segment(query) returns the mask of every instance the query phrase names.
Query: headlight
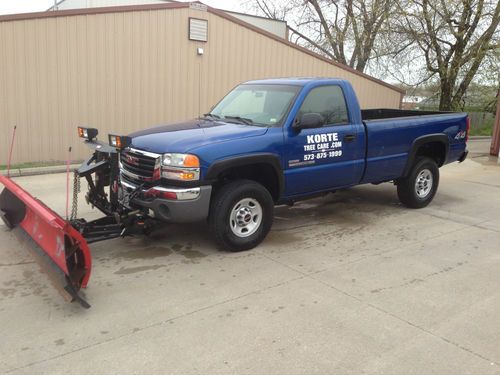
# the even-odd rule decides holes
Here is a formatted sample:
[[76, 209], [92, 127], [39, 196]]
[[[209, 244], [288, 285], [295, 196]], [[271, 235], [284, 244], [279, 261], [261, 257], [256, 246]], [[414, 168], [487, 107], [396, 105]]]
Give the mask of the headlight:
[[189, 154], [169, 153], [163, 155], [163, 159], [162, 164], [165, 166], [183, 167], [192, 168], [199, 168], [199, 160], [197, 156]]
[[199, 180], [200, 172], [200, 164], [197, 156], [189, 154], [169, 153], [163, 155], [162, 160], [162, 177], [169, 179], [188, 181]]

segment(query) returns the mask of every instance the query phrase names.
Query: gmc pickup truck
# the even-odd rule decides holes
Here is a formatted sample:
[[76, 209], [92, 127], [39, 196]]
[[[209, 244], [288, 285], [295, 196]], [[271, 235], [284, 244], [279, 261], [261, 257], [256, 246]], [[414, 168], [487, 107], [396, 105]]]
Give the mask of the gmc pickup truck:
[[[165, 222], [189, 222], [207, 220], [220, 247], [233, 251], [247, 250], [256, 246], [267, 236], [273, 222], [274, 205], [291, 204], [298, 200], [360, 184], [394, 182], [399, 199], [408, 208], [423, 208], [431, 202], [438, 188], [440, 167], [448, 163], [464, 160], [467, 155], [466, 144], [469, 127], [468, 114], [442, 112], [383, 109], [361, 110], [355, 93], [349, 82], [339, 79], [311, 78], [288, 78], [251, 81], [237, 86], [203, 117], [187, 122], [159, 126], [130, 134], [130, 145], [120, 152], [120, 184], [119, 201], [131, 209], [146, 210], [148, 215]], [[128, 199], [133, 191], [134, 199]]]
[[[448, 163], [464, 160], [467, 155], [466, 144], [469, 128], [468, 116], [462, 113], [376, 109], [361, 110], [352, 86], [346, 80], [315, 78], [290, 78], [252, 81], [237, 86], [203, 117], [188, 122], [159, 126], [124, 136], [109, 134], [107, 143], [97, 139], [98, 129], [78, 127], [78, 134], [94, 152], [74, 173], [73, 208], [69, 214], [69, 173], [66, 218], [62, 217], [26, 191], [8, 176], [0, 175], [0, 181], [5, 187], [0, 196], [0, 216], [9, 228], [32, 241], [28, 241], [56, 273], [52, 278], [63, 283], [60, 291], [85, 307], [91, 307], [78, 292], [87, 286], [91, 272], [92, 258], [89, 244], [128, 235], [149, 234], [162, 222], [182, 223], [207, 220], [219, 245], [231, 251], [240, 251], [255, 247], [266, 237], [272, 225], [274, 205], [291, 204], [299, 200], [360, 184], [390, 182], [395, 183], [400, 201], [409, 208], [423, 208], [431, 202], [438, 188], [440, 167]], [[77, 217], [78, 192], [81, 178], [87, 181], [86, 201], [105, 215], [92, 221]]]

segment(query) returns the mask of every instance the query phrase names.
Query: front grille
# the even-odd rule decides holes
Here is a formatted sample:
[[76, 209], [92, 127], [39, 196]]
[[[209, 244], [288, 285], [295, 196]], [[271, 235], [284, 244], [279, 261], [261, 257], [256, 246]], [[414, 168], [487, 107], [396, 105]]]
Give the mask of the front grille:
[[160, 155], [133, 149], [127, 149], [120, 154], [121, 170], [121, 177], [128, 182], [138, 185], [152, 182], [160, 178]]

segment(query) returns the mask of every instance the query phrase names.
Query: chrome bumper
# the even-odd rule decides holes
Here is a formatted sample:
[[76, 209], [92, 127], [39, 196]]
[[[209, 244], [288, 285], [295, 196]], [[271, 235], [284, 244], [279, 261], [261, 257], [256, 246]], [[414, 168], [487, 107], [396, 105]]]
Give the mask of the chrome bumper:
[[[200, 191], [201, 191], [200, 187], [190, 188], [167, 188], [159, 186], [152, 188], [160, 192], [171, 193], [175, 193], [178, 201], [181, 200], [192, 200], [197, 199], [200, 195]], [[135, 190], [137, 187], [122, 180], [121, 183], [122, 186], [128, 189]], [[146, 192], [150, 189], [143, 189], [142, 192]]]
[[[212, 190], [212, 186], [208, 185], [204, 186], [191, 188], [176, 188], [154, 187], [158, 192], [167, 193], [175, 193], [176, 199], [172, 199], [156, 197], [152, 199], [144, 199], [140, 197], [133, 198], [126, 206], [138, 206], [150, 210], [150, 215], [155, 218], [164, 222], [177, 223], [195, 222], [204, 220], [208, 217]], [[134, 185], [121, 181], [122, 189], [133, 190], [138, 189]], [[148, 188], [142, 192], [148, 192]]]

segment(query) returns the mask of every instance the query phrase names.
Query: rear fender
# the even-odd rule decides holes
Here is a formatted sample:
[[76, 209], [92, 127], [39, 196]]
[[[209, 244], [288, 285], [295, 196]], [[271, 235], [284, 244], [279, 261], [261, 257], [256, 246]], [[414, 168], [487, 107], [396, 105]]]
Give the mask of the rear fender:
[[426, 135], [416, 138], [413, 143], [408, 154], [408, 159], [403, 173], [403, 177], [407, 177], [409, 173], [416, 160], [419, 148], [427, 143], [434, 142], [442, 143], [445, 148], [445, 153], [443, 163], [447, 163], [446, 162], [448, 156], [449, 148], [449, 140], [447, 135], [443, 134], [429, 134], [431, 135]]

